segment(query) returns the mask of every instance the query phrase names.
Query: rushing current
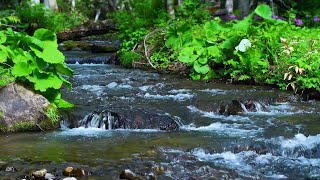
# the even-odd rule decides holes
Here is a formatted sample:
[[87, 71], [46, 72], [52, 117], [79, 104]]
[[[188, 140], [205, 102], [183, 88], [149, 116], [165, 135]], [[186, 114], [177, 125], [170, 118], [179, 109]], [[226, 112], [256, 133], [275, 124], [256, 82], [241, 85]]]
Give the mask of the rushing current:
[[[91, 172], [90, 178], [99, 179], [118, 179], [121, 171], [125, 169], [130, 169], [143, 177], [147, 174], [154, 174], [157, 179], [309, 179], [320, 179], [320, 103], [315, 101], [296, 102], [287, 100], [277, 101], [278, 95], [284, 93], [270, 87], [243, 86], [212, 82], [192, 81], [180, 76], [153, 73], [139, 70], [125, 69], [116, 65], [94, 64], [69, 64], [76, 73], [71, 80], [74, 89], [70, 92], [64, 90], [64, 97], [77, 106], [63, 117], [65, 121], [60, 130], [42, 133], [28, 133], [8, 134], [0, 136], [0, 160], [6, 162], [8, 166], [16, 167], [19, 171], [15, 173], [0, 171], [0, 177], [18, 177], [35, 169], [46, 168], [50, 171], [58, 173], [68, 166], [80, 167]], [[115, 110], [119, 111], [136, 110], [148, 110], [178, 118], [182, 124], [179, 130], [171, 131], [163, 131], [159, 129], [119, 129], [88, 127], [68, 128], [68, 121], [79, 121], [95, 110]], [[254, 111], [242, 104], [242, 112], [237, 114], [229, 114], [219, 113], [217, 108], [234, 100], [253, 101]]]

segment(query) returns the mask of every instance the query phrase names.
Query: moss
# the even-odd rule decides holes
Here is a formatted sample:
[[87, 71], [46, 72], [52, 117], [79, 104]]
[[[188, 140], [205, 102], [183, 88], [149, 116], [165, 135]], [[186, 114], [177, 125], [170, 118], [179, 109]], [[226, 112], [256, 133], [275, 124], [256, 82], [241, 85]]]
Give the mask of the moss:
[[[59, 113], [57, 108], [54, 104], [50, 104], [46, 109], [45, 112], [46, 118], [44, 119], [39, 123], [35, 123], [34, 121], [30, 121], [26, 120], [25, 121], [21, 121], [15, 124], [11, 127], [7, 127], [4, 123], [0, 121], [0, 132], [20, 132], [39, 131], [43, 130], [45, 131], [52, 130], [58, 128], [60, 123], [60, 119]], [[1, 117], [0, 119], [1, 121]]]
[[51, 104], [46, 108], [45, 113], [45, 114], [50, 121], [54, 124], [59, 123], [61, 119], [60, 115], [59, 114], [57, 106], [55, 104]]
[[65, 41], [63, 42], [65, 50], [66, 49], [67, 50], [71, 50], [77, 47], [78, 45], [78, 43], [74, 41], [70, 41], [72, 40], [68, 41]]
[[4, 118], [4, 114], [3, 111], [0, 110], [0, 120]]
[[90, 50], [91, 48], [90, 44], [86, 42], [78, 41], [74, 41], [68, 40], [70, 41], [64, 41], [63, 44], [64, 44], [63, 49], [66, 50], [73, 50], [77, 48], [80, 48], [82, 50]]

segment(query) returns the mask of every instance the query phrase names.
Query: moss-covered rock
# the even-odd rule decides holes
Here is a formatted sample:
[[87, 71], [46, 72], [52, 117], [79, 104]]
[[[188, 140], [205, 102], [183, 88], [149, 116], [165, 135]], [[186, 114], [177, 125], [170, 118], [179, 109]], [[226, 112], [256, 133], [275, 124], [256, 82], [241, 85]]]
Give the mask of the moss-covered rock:
[[22, 86], [17, 84], [11, 83], [4, 88], [0, 89], [0, 132], [8, 132], [29, 131], [33, 131], [48, 130], [58, 128], [60, 119], [56, 106], [50, 104], [48, 100], [42, 96], [31, 91]]

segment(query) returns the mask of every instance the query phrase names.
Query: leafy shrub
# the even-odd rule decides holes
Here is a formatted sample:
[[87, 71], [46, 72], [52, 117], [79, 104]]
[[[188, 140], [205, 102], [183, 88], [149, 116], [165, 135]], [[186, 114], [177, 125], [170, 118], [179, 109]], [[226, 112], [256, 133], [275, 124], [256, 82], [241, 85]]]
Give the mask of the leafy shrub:
[[[221, 22], [219, 18], [192, 26], [193, 27], [175, 25], [167, 30], [167, 39], [166, 43], [167, 47], [171, 49], [174, 54], [178, 54], [178, 60], [187, 64], [192, 70], [190, 77], [195, 80], [217, 78], [230, 78], [234, 81], [241, 81], [262, 84], [275, 84], [284, 89], [292, 89], [296, 91], [300, 90], [311, 89], [320, 90], [320, 74], [318, 70], [320, 61], [319, 48], [319, 29], [308, 29], [295, 26], [294, 24], [272, 18], [272, 13], [270, 7], [266, 5], [260, 5], [254, 12], [244, 19], [240, 21], [236, 20], [226, 23]], [[258, 15], [264, 19], [263, 21], [254, 19], [255, 15]]]
[[77, 12], [60, 13], [53, 10], [47, 8], [42, 4], [33, 4], [32, 6], [30, 2], [24, 2], [21, 6], [17, 6], [16, 9], [16, 14], [21, 20], [21, 22], [29, 25], [28, 32], [32, 32], [37, 29], [42, 28], [48, 29], [54, 32], [58, 32], [61, 31], [66, 28], [75, 26], [80, 24], [87, 20], [83, 15]]
[[125, 52], [127, 51], [119, 53], [119, 58], [120, 60], [122, 65], [128, 68], [131, 68], [134, 62], [138, 62], [137, 61], [141, 60], [142, 56], [137, 53], [131, 51]]
[[56, 35], [51, 31], [44, 29], [37, 29], [32, 37], [22, 32], [16, 32], [9, 28], [5, 30], [0, 30], [0, 71], [1, 75], [0, 84], [4, 85], [11, 81], [15, 78], [16, 81], [20, 81], [27, 85], [31, 86], [35, 90], [37, 91], [45, 97], [52, 103], [56, 104], [60, 108], [72, 107], [72, 105], [61, 98], [60, 88], [64, 85], [70, 89], [71, 89], [71, 84], [62, 75], [72, 76], [73, 71], [64, 64], [64, 55], [58, 50], [57, 39]]

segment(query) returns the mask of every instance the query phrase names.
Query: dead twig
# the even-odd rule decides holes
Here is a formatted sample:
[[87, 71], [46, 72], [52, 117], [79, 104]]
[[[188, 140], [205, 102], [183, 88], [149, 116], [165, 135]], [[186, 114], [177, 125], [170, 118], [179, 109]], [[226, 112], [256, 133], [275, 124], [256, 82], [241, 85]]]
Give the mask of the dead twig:
[[146, 41], [147, 41], [149, 37], [153, 35], [159, 31], [161, 31], [161, 29], [155, 29], [155, 30], [146, 35], [144, 39], [144, 46], [145, 52], [145, 56], [149, 64], [152, 68], [156, 69], [156, 68], [151, 62], [148, 51], [148, 46], [147, 48]]
[[37, 122], [36, 126], [42, 131], [45, 132], [44, 128], [43, 130], [42, 128]]

